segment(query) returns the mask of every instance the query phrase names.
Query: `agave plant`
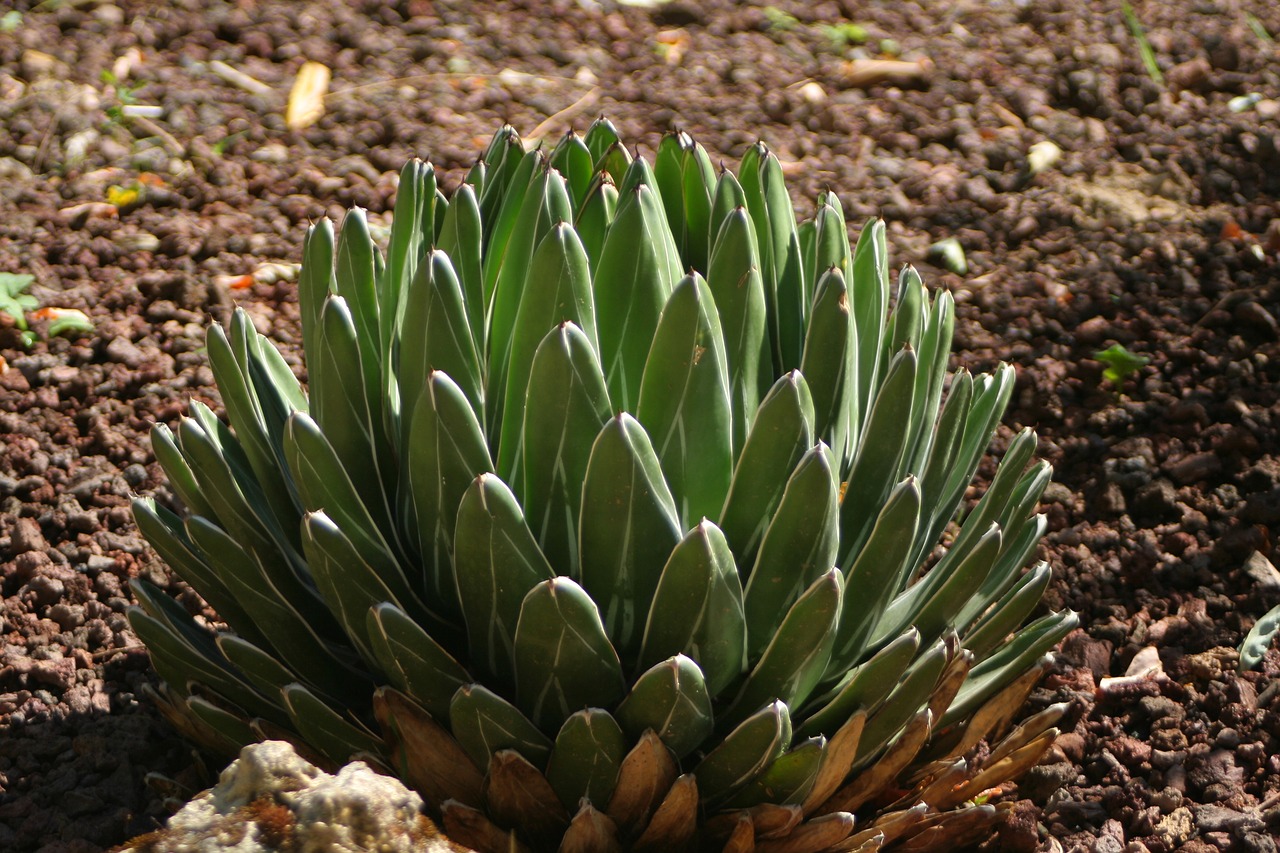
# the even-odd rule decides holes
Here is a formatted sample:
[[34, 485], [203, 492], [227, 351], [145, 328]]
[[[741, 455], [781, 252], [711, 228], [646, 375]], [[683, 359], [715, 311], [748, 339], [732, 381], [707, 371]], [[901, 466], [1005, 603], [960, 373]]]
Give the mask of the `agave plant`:
[[1050, 475], [1028, 430], [1013, 438], [983, 498], [956, 520], [1014, 386], [1010, 367], [983, 376], [948, 371], [954, 304], [946, 291], [930, 297], [914, 269], [903, 268], [892, 300], [883, 222], [867, 224], [852, 249], [839, 199], [821, 194], [813, 219], [798, 225], [777, 158], [761, 143], [748, 150], [737, 174], [715, 171], [705, 150], [681, 132], [665, 137], [652, 164], [628, 152], [607, 120], [543, 152], [504, 127], [448, 199], [427, 162], [405, 166], [384, 255], [360, 210], [309, 229], [298, 287], [309, 390], [242, 312], [208, 334], [208, 352], [230, 425], [196, 401], [175, 431], [157, 424], [152, 442], [186, 517], [143, 497], [133, 506], [142, 533], [227, 624], [213, 632], [144, 580], [129, 618], [164, 681], [155, 698], [170, 720], [194, 740], [224, 754], [261, 738], [289, 739], [314, 760], [371, 759], [418, 788], [457, 841], [487, 850], [816, 850], [926, 849], [983, 833], [1002, 811], [982, 794], [1036, 762], [1051, 743], [1060, 706], [1013, 726], [1018, 710], [1076, 616], [1057, 612], [1027, 623], [1050, 579], [1044, 563], [1028, 567], [1046, 524], [1035, 508]]

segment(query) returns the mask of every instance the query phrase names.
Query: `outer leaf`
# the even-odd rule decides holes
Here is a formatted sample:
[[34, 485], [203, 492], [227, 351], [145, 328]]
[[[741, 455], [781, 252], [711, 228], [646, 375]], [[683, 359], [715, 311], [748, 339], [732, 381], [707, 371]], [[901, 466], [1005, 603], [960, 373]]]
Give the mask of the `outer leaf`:
[[694, 769], [701, 798], [712, 803], [721, 800], [748, 784], [790, 747], [792, 728], [787, 706], [782, 701], [774, 701], [747, 718], [728, 734]]
[[758, 804], [783, 805], [798, 805], [804, 801], [816, 782], [827, 747], [827, 738], [819, 737], [805, 740], [771, 762], [760, 774], [725, 803], [725, 808], [749, 808]]
[[514, 326], [507, 372], [508, 377], [497, 464], [499, 474], [510, 481], [517, 492], [523, 493], [519, 467], [523, 456], [524, 423], [530, 374], [536, 350], [547, 335], [563, 323], [569, 322], [577, 325], [594, 345], [596, 330], [587, 255], [572, 227], [564, 221], [552, 227], [535, 252], [529, 269]]
[[811, 395], [802, 375], [794, 371], [779, 378], [761, 404], [736, 465], [720, 523], [738, 561], [744, 565], [751, 565], [792, 472], [803, 456], [814, 444], [814, 413]]
[[621, 141], [620, 136], [614, 124], [607, 117], [601, 116], [592, 122], [585, 135], [583, 141], [591, 154], [594, 163], [598, 164], [607, 150]]
[[579, 525], [581, 582], [599, 604], [610, 637], [621, 651], [632, 652], [639, 642], [645, 603], [652, 599], [660, 568], [680, 538], [680, 526], [672, 497], [662, 476], [661, 466], [643, 426], [624, 412], [608, 422], [594, 442], [583, 485], [582, 513]]
[[457, 690], [451, 701], [449, 713], [453, 735], [478, 767], [488, 767], [494, 754], [501, 750], [512, 749], [519, 753], [538, 769], [545, 768], [552, 749], [552, 741], [511, 703], [479, 684], [465, 684]]
[[817, 685], [826, 669], [838, 625], [844, 581], [838, 570], [833, 568], [815, 580], [793, 604], [729, 709], [721, 715], [721, 723], [732, 725], [766, 702], [777, 698], [791, 707], [799, 707]]
[[406, 494], [402, 498], [402, 514], [405, 536], [417, 536], [421, 561], [423, 594], [442, 613], [460, 613], [453, 567], [455, 533], [460, 501], [476, 477], [494, 471], [479, 421], [461, 389], [444, 373], [435, 370], [428, 376], [426, 389], [409, 425], [409, 440], [404, 452]]
[[305, 357], [308, 364], [316, 364], [320, 355], [318, 340], [322, 307], [333, 286], [334, 248], [334, 233], [332, 223], [327, 219], [322, 219], [308, 228], [303, 245], [303, 260], [298, 278], [298, 297]]
[[908, 439], [901, 426], [911, 417], [916, 362], [913, 351], [904, 350], [894, 359], [884, 383], [876, 397], [848, 478], [848, 486], [841, 507], [841, 568], [847, 570], [861, 551], [871, 531], [878, 512], [896, 483], [894, 479]]
[[917, 533], [921, 508], [921, 497], [917, 482], [909, 478], [898, 485], [880, 510], [867, 543], [846, 574], [845, 601], [837, 643], [832, 657], [835, 667], [851, 665], [861, 659], [881, 614], [898, 590], [898, 579], [915, 568], [906, 563]]
[[355, 678], [328, 638], [341, 635], [334, 627], [333, 617], [326, 611], [322, 620], [312, 613], [300, 614], [297, 600], [286, 596], [266, 577], [254, 559], [221, 529], [198, 518], [190, 518], [186, 523], [193, 542], [220, 568], [220, 576], [268, 641], [270, 649], [301, 677], [329, 695], [346, 699], [358, 694], [368, 676]]
[[485, 672], [498, 678], [501, 683], [510, 683], [515, 672], [516, 637], [517, 625], [527, 593], [554, 574], [529, 530], [517, 500], [503, 482], [494, 475], [484, 474], [475, 479], [465, 493], [458, 512], [454, 562], [455, 578], [466, 624], [471, 659]]
[[837, 460], [837, 476], [852, 455], [859, 415], [857, 407], [857, 338], [844, 277], [837, 266], [826, 270], [819, 280], [805, 339], [801, 368], [814, 399], [816, 434], [832, 448]]
[[543, 553], [560, 575], [581, 577], [578, 543], [584, 481], [595, 436], [612, 415], [603, 374], [592, 343], [578, 327], [568, 322], [551, 331], [537, 348], [530, 372], [528, 396], [523, 428], [523, 502], [529, 523]]
[[[393, 342], [401, 338], [402, 328], [406, 324], [405, 307], [411, 298], [408, 292], [412, 281], [416, 278], [419, 264], [428, 247], [434, 242], [435, 231], [437, 184], [434, 168], [430, 163], [415, 158], [406, 163], [401, 170], [387, 251], [386, 269], [377, 292], [382, 364], [391, 365]], [[387, 370], [383, 394], [393, 394], [395, 386]]]
[[264, 642], [262, 635], [240, 603], [229, 592], [215, 570], [198, 551], [187, 535], [178, 517], [149, 498], [134, 498], [132, 503], [133, 515], [139, 530], [168, 566], [200, 594], [234, 630], [257, 643]]
[[852, 261], [853, 276], [849, 288], [853, 304], [853, 314], [858, 336], [858, 411], [868, 416], [878, 387], [882, 366], [880, 360], [885, 316], [889, 293], [888, 267], [885, 226], [883, 220], [872, 220], [865, 225], [857, 242]]
[[650, 666], [681, 652], [692, 658], [704, 672], [708, 692], [714, 697], [740, 676], [746, 665], [746, 634], [740, 582], [727, 541], [716, 525], [704, 520], [690, 531], [670, 555], [653, 596], [645, 627], [640, 659], [640, 666]]
[[283, 689], [283, 695], [287, 709], [300, 734], [313, 746], [334, 762], [345, 763], [355, 754], [364, 752], [376, 755], [382, 752], [383, 743], [362, 727], [358, 727], [347, 720], [313, 693], [300, 684], [292, 684]]
[[886, 645], [865, 662], [843, 676], [836, 688], [818, 701], [818, 706], [797, 729], [797, 735], [810, 736], [835, 733], [858, 710], [873, 712], [900, 680], [920, 647], [920, 633], [912, 628]]
[[379, 531], [390, 533], [391, 509], [387, 501], [387, 488], [394, 485], [395, 473], [388, 468], [392, 462], [391, 450], [382, 431], [381, 410], [370, 407], [369, 398], [380, 393], [377, 386], [369, 387], [367, 372], [362, 366], [366, 357], [360, 338], [361, 330], [345, 299], [331, 296], [323, 308], [318, 342], [322, 349], [321, 357], [311, 364], [314, 423], [332, 450], [345, 481], [352, 487], [366, 514], [376, 523]]
[[652, 342], [641, 385], [637, 415], [652, 434], [659, 459], [676, 500], [681, 527], [687, 527], [705, 517], [718, 518], [728, 490], [733, 463], [729, 380], [723, 339], [711, 291], [696, 272], [680, 281], [666, 304]]
[[580, 208], [575, 219], [575, 229], [579, 236], [588, 255], [591, 270], [594, 277], [607, 235], [608, 230], [615, 216], [619, 198], [617, 190], [608, 172], [599, 172]]
[[561, 139], [549, 156], [549, 165], [561, 173], [567, 182], [574, 212], [580, 210], [591, 184], [595, 169], [595, 160], [583, 139], [570, 129]]
[[765, 535], [746, 585], [744, 602], [748, 633], [748, 655], [753, 659], [763, 651], [773, 639], [783, 616], [806, 588], [834, 565], [838, 546], [838, 487], [835, 480], [834, 461], [828, 448], [820, 442], [805, 455], [789, 479], [782, 499]]
[[[534, 178], [524, 199], [494, 283], [489, 324], [486, 396], [488, 429], [491, 442], [498, 438], [506, 396], [511, 348], [526, 281], [535, 252], [547, 234], [560, 223], [572, 221], [572, 207], [564, 177], [552, 169], [545, 169]], [[534, 345], [550, 327], [537, 332]]]
[[455, 191], [440, 231], [437, 248], [449, 257], [462, 289], [472, 339], [479, 352], [485, 352], [485, 313], [483, 267], [483, 226], [477, 192], [470, 184], [464, 183]]
[[449, 257], [439, 250], [431, 250], [426, 254], [407, 290], [408, 301], [404, 322], [406, 333], [400, 342], [397, 372], [400, 384], [402, 434], [407, 434], [420, 399], [426, 391], [432, 372], [439, 370], [448, 375], [463, 392], [478, 417], [483, 415], [485, 403], [482, 371], [479, 352], [468, 317], [468, 308], [461, 284]]
[[711, 701], [702, 671], [692, 659], [681, 653], [653, 666], [639, 677], [615, 712], [618, 722], [633, 739], [638, 739], [646, 731], [653, 731], [678, 759], [683, 758], [703, 743], [713, 730], [713, 715]]
[[708, 285], [713, 295], [724, 339], [730, 384], [734, 454], [736, 458], [745, 443], [747, 432], [772, 375], [772, 359], [766, 344], [766, 304], [752, 223], [745, 207], [737, 207], [727, 214], [715, 235], [708, 275]]
[[601, 348], [600, 353], [611, 399], [619, 410], [633, 411], [639, 395], [641, 377], [660, 314], [681, 274], [678, 251], [670, 235], [657, 193], [646, 184], [639, 184], [631, 191], [622, 193], [616, 216], [610, 226], [594, 276], [595, 307]]
[[606, 711], [596, 708], [586, 708], [569, 716], [557, 735], [545, 775], [567, 810], [576, 811], [580, 800], [584, 799], [603, 809], [612, 795], [622, 761], [627, 751], [627, 741], [617, 722]]
[[524, 599], [516, 629], [514, 649], [517, 697], [521, 706], [543, 732], [556, 731], [574, 710], [586, 707], [612, 707], [626, 691], [617, 654], [607, 637], [597, 607], [584, 590], [570, 579], [562, 577], [544, 581], [533, 588]]
[[437, 719], [447, 721], [450, 702], [457, 688], [471, 681], [471, 676], [456, 659], [402, 610], [389, 603], [381, 603], [368, 610], [366, 631], [376, 661], [393, 685], [418, 701]]

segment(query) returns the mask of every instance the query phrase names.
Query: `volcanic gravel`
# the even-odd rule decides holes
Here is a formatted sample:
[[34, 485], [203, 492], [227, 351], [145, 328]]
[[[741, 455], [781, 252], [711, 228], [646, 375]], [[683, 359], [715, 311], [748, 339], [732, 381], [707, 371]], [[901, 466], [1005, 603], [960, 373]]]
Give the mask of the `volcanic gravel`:
[[[1235, 648], [1257, 618], [1280, 602], [1280, 211], [1280, 51], [1280, 6], [1262, 1], [1134, 2], [1164, 82], [1153, 81], [1118, 4], [1075, 0], [743, 5], [725, 0], [677, 0], [652, 8], [586, 0], [341, 2], [323, 4], [264, 0], [18, 2], [0, 17], [0, 271], [34, 275], [31, 292], [45, 308], [82, 309], [94, 322], [93, 332], [48, 337], [56, 312], [32, 312], [29, 348], [6, 313], [0, 321], [0, 850], [95, 853], [149, 829], [217, 773], [177, 737], [142, 695], [155, 677], [125, 618], [130, 577], [145, 576], [209, 619], [200, 598], [171, 576], [135, 530], [127, 503], [137, 493], [177, 507], [148, 446], [151, 422], [174, 422], [193, 398], [220, 407], [202, 349], [204, 327], [241, 305], [302, 373], [292, 269], [308, 222], [359, 204], [383, 227], [404, 160], [429, 156], [451, 190], [502, 121], [548, 142], [604, 113], [650, 157], [664, 131], [680, 127], [731, 168], [758, 137], [780, 156], [803, 214], [826, 187], [838, 193], [852, 225], [884, 216], [895, 263], [911, 263], [959, 303], [955, 364], [983, 371], [1004, 360], [1018, 368], [1018, 387], [994, 451], [1025, 425], [1035, 427], [1057, 477], [1043, 501], [1051, 529], [1042, 551], [1056, 575], [1043, 607], [1077, 609], [1082, 621], [1030, 705], [1071, 702], [1055, 750], [1005, 795], [1019, 801], [1012, 820], [984, 845], [989, 852], [1275, 851], [1280, 824], [1280, 652], [1273, 648], [1254, 672], [1239, 672]], [[334, 74], [322, 119], [299, 131], [282, 118], [290, 86], [303, 61], [323, 62]], [[1149, 360], [1116, 385], [1095, 354], [1115, 343]], [[934, 266], [929, 246], [955, 236], [968, 258], [964, 276]], [[868, 61], [888, 56], [909, 79], [867, 82]], [[1048, 140], [1062, 153], [1047, 169], [1031, 169], [1027, 153]], [[220, 62], [259, 81], [253, 92], [225, 80]], [[843, 43], [839, 23], [861, 24], [866, 43]]]

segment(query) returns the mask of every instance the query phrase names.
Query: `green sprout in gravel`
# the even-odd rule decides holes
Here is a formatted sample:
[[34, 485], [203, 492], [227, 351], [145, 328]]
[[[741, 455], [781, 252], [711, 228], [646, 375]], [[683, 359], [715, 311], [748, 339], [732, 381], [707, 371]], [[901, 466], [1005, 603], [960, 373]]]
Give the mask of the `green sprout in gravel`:
[[35, 297], [25, 292], [34, 280], [34, 276], [26, 274], [0, 273], [0, 310], [10, 315], [19, 331], [24, 347], [29, 347], [36, 339], [35, 333], [30, 330], [26, 317], [26, 312], [36, 309], [39, 304]]
[[633, 157], [605, 119], [545, 150], [528, 151], [513, 129], [504, 127], [448, 198], [428, 162], [404, 167], [386, 251], [376, 248], [363, 211], [310, 228], [298, 290], [309, 390], [242, 311], [208, 333], [208, 353], [230, 424], [197, 402], [175, 430], [157, 424], [152, 444], [185, 514], [144, 497], [133, 504], [139, 526], [158, 552], [226, 621], [212, 632], [149, 582], [137, 579], [130, 621], [164, 680], [155, 701], [192, 740], [225, 755], [256, 739], [285, 738], [319, 761], [371, 760], [417, 788], [454, 840], [481, 850], [943, 850], [984, 835], [1013, 804], [988, 801], [989, 790], [1036, 764], [1054, 740], [1061, 704], [1018, 722], [1020, 708], [1076, 616], [1039, 610], [1050, 569], [1032, 560], [1047, 524], [1035, 507], [1051, 476], [1029, 429], [1014, 436], [982, 499], [956, 519], [1015, 385], [1008, 365], [982, 376], [948, 369], [955, 308], [946, 290], [931, 295], [912, 267], [901, 270], [893, 299], [883, 222], [870, 222], [851, 247], [840, 200], [823, 192], [812, 219], [798, 224], [777, 158], [760, 142], [747, 151], [737, 173], [715, 171], [708, 153], [683, 132], [665, 137], [653, 162]]
[[1102, 377], [1118, 390], [1128, 378], [1150, 362], [1150, 357], [1132, 352], [1117, 342], [1106, 349], [1095, 353], [1093, 357], [1105, 365]]

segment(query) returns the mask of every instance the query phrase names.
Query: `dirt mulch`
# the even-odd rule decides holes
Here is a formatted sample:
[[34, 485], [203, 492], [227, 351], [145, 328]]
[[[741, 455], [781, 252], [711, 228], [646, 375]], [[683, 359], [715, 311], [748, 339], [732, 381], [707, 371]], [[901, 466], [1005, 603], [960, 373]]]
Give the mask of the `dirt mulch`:
[[[172, 500], [145, 440], [152, 420], [174, 421], [191, 398], [218, 403], [201, 350], [204, 325], [239, 304], [296, 360], [298, 337], [292, 284], [260, 272], [262, 263], [296, 263], [306, 223], [359, 204], [384, 223], [400, 165], [412, 155], [430, 156], [451, 188], [501, 121], [551, 140], [603, 112], [650, 154], [664, 131], [679, 125], [730, 166], [759, 137], [779, 152], [804, 211], [826, 186], [840, 194], [852, 223], [885, 216], [896, 262], [912, 262], [961, 304], [956, 361], [977, 370], [1012, 361], [1020, 380], [1004, 433], [1034, 425], [1058, 477], [1045, 499], [1051, 527], [1044, 554], [1057, 572], [1046, 606], [1077, 608], [1083, 620], [1033, 704], [1073, 703], [1055, 754], [1008, 795], [1021, 800], [1015, 819], [986, 845], [993, 851], [1275, 851], [1280, 812], [1280, 653], [1272, 649], [1257, 672], [1237, 673], [1233, 649], [1256, 618], [1280, 601], [1280, 493], [1280, 213], [1280, 52], [1280, 6], [1258, 2], [1135, 3], [1165, 82], [1153, 82], [1117, 4], [1062, 0], [903, 5], [675, 2], [651, 10], [585, 1], [292, 3], [281, 0], [22, 3], [0, 18], [0, 271], [32, 274], [41, 305], [84, 310], [96, 324], [92, 334], [45, 339], [50, 317], [31, 321], [40, 339], [28, 349], [0, 314], [0, 722], [0, 850], [98, 851], [154, 826], [181, 789], [143, 781], [153, 771], [197, 789], [210, 773], [138, 696], [153, 676], [124, 618], [128, 578], [142, 574], [199, 608], [136, 534], [126, 503], [135, 492]], [[282, 115], [289, 85], [306, 59], [334, 69], [325, 116], [310, 129], [287, 131]], [[856, 77], [885, 49], [918, 64], [919, 79], [866, 84]], [[1115, 390], [1094, 354], [1116, 342], [1150, 359]], [[968, 255], [963, 277], [932, 266], [927, 247], [954, 235]], [[1048, 139], [1063, 152], [1051, 167], [1031, 175], [1027, 152]], [[266, 85], [250, 92], [219, 76], [220, 61]], [[136, 105], [161, 107], [158, 117], [124, 115]]]

